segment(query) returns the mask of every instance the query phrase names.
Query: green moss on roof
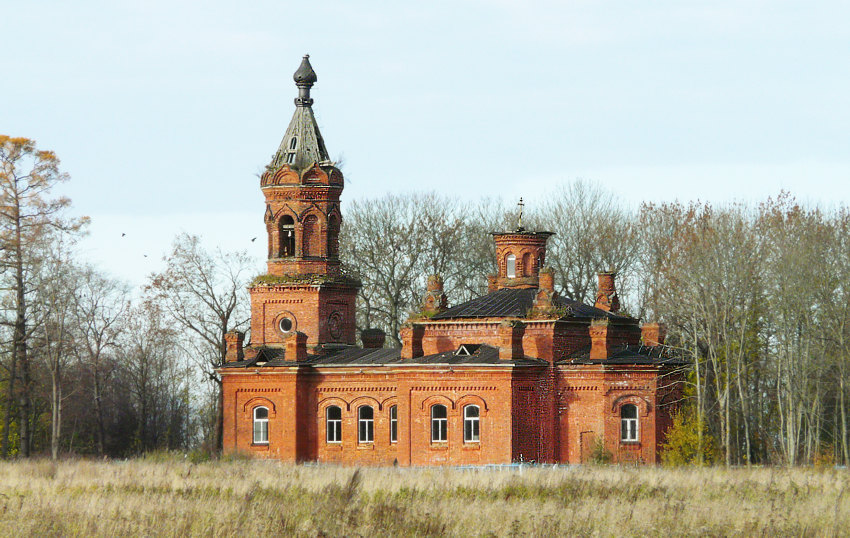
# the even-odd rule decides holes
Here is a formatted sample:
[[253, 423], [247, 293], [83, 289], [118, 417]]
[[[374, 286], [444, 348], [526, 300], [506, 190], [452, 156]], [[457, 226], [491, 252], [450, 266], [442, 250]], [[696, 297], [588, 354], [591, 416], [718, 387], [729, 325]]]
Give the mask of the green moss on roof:
[[251, 287], [284, 285], [289, 284], [304, 284], [311, 285], [334, 284], [346, 285], [359, 287], [362, 283], [358, 279], [345, 275], [300, 274], [277, 275], [263, 274], [254, 278], [251, 283]]

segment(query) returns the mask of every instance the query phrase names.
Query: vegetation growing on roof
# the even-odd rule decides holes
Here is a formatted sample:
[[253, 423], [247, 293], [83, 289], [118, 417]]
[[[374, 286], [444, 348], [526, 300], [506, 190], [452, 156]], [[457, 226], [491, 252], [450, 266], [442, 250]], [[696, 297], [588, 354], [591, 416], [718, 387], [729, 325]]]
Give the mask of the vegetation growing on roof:
[[284, 285], [291, 284], [322, 285], [320, 284], [335, 284], [361, 286], [361, 282], [356, 278], [346, 275], [296, 274], [281, 275], [263, 274], [254, 278], [251, 283], [251, 287]]
[[553, 305], [543, 308], [531, 307], [527, 312], [525, 317], [528, 319], [558, 319], [568, 317], [572, 315], [572, 310], [570, 306], [566, 305]]

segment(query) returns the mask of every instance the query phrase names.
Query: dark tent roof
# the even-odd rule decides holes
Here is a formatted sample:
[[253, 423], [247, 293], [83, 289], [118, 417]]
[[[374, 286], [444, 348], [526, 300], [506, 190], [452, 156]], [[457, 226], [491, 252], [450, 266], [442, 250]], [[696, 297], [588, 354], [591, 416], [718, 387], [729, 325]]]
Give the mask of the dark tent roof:
[[[520, 289], [503, 288], [492, 292], [486, 295], [448, 309], [432, 318], [436, 320], [459, 318], [497, 317], [525, 317], [533, 305], [538, 289], [534, 288]], [[619, 318], [624, 317], [581, 303], [581, 302], [559, 297], [554, 300], [556, 306], [568, 308], [568, 317], [588, 319]]]

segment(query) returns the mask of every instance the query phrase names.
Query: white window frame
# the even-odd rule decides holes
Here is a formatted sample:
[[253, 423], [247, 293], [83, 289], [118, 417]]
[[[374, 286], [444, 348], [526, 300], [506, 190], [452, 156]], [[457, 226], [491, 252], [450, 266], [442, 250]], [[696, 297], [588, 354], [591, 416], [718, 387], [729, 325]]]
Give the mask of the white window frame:
[[[326, 442], [330, 444], [338, 444], [342, 442], [341, 428], [342, 422], [342, 411], [340, 407], [335, 405], [327, 406], [325, 415], [326, 419]], [[339, 419], [331, 419], [329, 413], [331, 409], [335, 409], [339, 411]]]
[[[371, 406], [363, 405], [358, 408], [358, 443], [374, 443], [374, 410]], [[365, 409], [369, 409], [371, 416], [370, 418], [365, 418], [361, 415]]]
[[[443, 443], [447, 442], [447, 434], [448, 408], [442, 404], [435, 404], [431, 406], [430, 418], [431, 417], [430, 425], [431, 427], [431, 443]], [[445, 411], [445, 417], [435, 417], [435, 410], [439, 407]]]
[[397, 405], [392, 405], [389, 410], [390, 422], [390, 443], [396, 443], [398, 439], [398, 426]]
[[[639, 423], [639, 411], [637, 406], [633, 404], [625, 404], [620, 408], [621, 428], [621, 442], [631, 443], [634, 442], [639, 442], [640, 438]], [[623, 412], [627, 406], [635, 409], [635, 417], [623, 417]]]
[[[473, 404], [465, 406], [463, 411], [464, 417], [464, 443], [480, 443], [480, 407]], [[469, 412], [473, 409], [475, 410], [475, 416], [470, 416]]]
[[507, 255], [506, 260], [506, 276], [509, 278], [516, 278], [516, 256], [512, 253]]
[[[253, 436], [253, 444], [258, 445], [268, 445], [269, 443], [268, 431], [269, 415], [269, 409], [264, 406], [258, 406], [253, 409], [252, 415], [253, 417], [253, 430], [252, 428]], [[265, 418], [258, 418], [258, 411], [263, 410], [266, 412]]]

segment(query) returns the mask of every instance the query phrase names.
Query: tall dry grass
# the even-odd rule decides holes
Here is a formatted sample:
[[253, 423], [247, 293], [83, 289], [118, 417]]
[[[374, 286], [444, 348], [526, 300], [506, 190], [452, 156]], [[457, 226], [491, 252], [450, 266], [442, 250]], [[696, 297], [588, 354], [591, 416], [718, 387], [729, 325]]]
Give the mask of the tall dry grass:
[[332, 466], [302, 466], [260, 461], [193, 463], [173, 459], [160, 462], [27, 461], [0, 464], [0, 536], [113, 536], [126, 535], [171, 536], [295, 535], [304, 536], [530, 536], [617, 535], [648, 536], [693, 535], [706, 536], [753, 535], [850, 536], [850, 475], [846, 469], [670, 469], [647, 467], [577, 467], [463, 470], [448, 468], [352, 468]]

